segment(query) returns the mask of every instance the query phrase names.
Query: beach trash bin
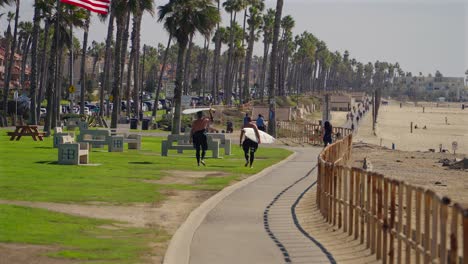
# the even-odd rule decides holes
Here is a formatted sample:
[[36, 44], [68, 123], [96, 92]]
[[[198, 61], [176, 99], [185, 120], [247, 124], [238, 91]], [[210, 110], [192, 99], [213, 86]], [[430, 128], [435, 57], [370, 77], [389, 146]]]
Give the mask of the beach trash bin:
[[130, 121], [130, 129], [137, 129], [138, 127], [138, 119], [136, 118], [131, 118]]
[[142, 122], [142, 130], [147, 130], [149, 129], [150, 119], [143, 119]]

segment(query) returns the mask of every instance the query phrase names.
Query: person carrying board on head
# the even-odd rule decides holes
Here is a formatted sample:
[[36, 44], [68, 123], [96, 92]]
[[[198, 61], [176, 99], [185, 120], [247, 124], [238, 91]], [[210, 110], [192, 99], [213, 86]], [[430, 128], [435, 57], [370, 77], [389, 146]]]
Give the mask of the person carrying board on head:
[[[255, 141], [245, 136], [245, 132], [246, 133], [244, 129], [241, 130], [240, 139], [240, 146], [243, 148], [246, 162], [245, 167], [249, 166], [250, 163], [250, 168], [253, 168], [254, 156], [255, 153], [258, 148], [258, 146], [261, 142], [259, 130], [256, 124], [252, 121], [250, 117], [246, 117], [246, 121], [248, 121], [244, 124], [243, 128], [252, 128], [254, 131], [257, 140]], [[244, 135], [245, 137], [244, 141], [242, 141]]]
[[[194, 142], [193, 143], [194, 147], [196, 150], [196, 157], [198, 166], [200, 166], [200, 163], [206, 167], [205, 158], [206, 152], [208, 148], [207, 137], [206, 132], [207, 134], [209, 126], [213, 119], [211, 108], [209, 111], [210, 118], [205, 117], [202, 111], [196, 112], [197, 119], [193, 121], [190, 134], [190, 143]], [[201, 149], [201, 155], [199, 154]]]

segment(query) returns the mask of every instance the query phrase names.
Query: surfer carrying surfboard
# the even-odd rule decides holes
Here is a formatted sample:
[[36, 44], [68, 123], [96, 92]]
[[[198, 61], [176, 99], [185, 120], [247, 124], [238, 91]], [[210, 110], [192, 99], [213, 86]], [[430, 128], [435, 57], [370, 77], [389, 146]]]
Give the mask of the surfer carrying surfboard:
[[[204, 159], [208, 148], [207, 137], [206, 133], [208, 132], [208, 128], [213, 119], [211, 108], [209, 112], [210, 114], [210, 118], [204, 117], [202, 111], [196, 112], [197, 119], [192, 122], [191, 130], [190, 135], [190, 143], [194, 142], [193, 143], [194, 147], [196, 150], [196, 157], [198, 166], [200, 166], [200, 163], [205, 166], [206, 166]], [[199, 154], [201, 149], [201, 155]]]
[[259, 131], [257, 125], [253, 122], [252, 121], [250, 117], [246, 116], [246, 124], [244, 124], [243, 128], [252, 128], [254, 131], [257, 140], [255, 141], [246, 136], [245, 137], [244, 141], [242, 143], [242, 140], [245, 134], [246, 133], [244, 129], [241, 130], [240, 139], [240, 146], [243, 148], [246, 162], [245, 167], [249, 166], [249, 163], [251, 168], [253, 168], [254, 156], [259, 144], [261, 143], [261, 139]]

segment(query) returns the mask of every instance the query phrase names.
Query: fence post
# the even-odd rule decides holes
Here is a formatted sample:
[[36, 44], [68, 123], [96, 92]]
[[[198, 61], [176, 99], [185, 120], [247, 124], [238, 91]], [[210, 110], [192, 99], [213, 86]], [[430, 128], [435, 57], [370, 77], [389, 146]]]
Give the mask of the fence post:
[[395, 236], [393, 232], [395, 228], [396, 205], [396, 194], [397, 184], [398, 183], [393, 180], [391, 181], [390, 182], [391, 186], [390, 205], [390, 228], [389, 226], [390, 234], [390, 243], [389, 256], [390, 264], [393, 264], [395, 259], [395, 247], [394, 242]]
[[[416, 212], [415, 213], [415, 217], [416, 221], [415, 223], [416, 233], [416, 237], [415, 241], [417, 247], [421, 246], [421, 229], [422, 225], [421, 218], [421, 202], [423, 189], [418, 187], [415, 191], [415, 203], [416, 201], [415, 208]], [[416, 256], [416, 264], [420, 264], [421, 258], [419, 250], [415, 250]]]
[[431, 227], [431, 213], [430, 213], [432, 209], [432, 196], [430, 191], [426, 190], [424, 194], [424, 208], [425, 212], [424, 225], [424, 241], [423, 245], [424, 249], [424, 263], [429, 263], [430, 261], [430, 248], [431, 244], [430, 242], [431, 236], [430, 232], [431, 230], [430, 225]]
[[411, 218], [412, 214], [412, 186], [408, 185], [406, 185], [406, 226], [405, 230], [406, 244], [406, 254], [405, 263], [410, 264], [411, 262], [411, 243], [410, 243], [412, 239], [412, 222]]
[[[347, 208], [345, 208], [345, 217], [349, 217], [345, 223], [344, 233], [348, 231], [348, 235], [352, 235], [353, 231], [353, 229], [354, 211], [356, 207], [354, 203], [354, 187], [355, 175], [354, 170], [350, 170], [349, 173], [349, 188], [350, 190], [349, 195], [349, 216], [348, 213]], [[345, 197], [348, 197], [347, 194], [347, 190], [345, 190], [346, 194], [345, 193]], [[345, 229], [348, 228], [348, 230]], [[347, 187], [346, 185], [345, 188]]]
[[382, 229], [383, 237], [383, 249], [382, 254], [383, 260], [383, 264], [387, 264], [388, 252], [388, 234], [389, 230], [388, 215], [388, 204], [389, 188], [388, 183], [389, 185], [389, 181], [387, 178], [383, 178], [383, 225]]
[[440, 211], [440, 244], [439, 249], [440, 247], [440, 264], [446, 264], [447, 262], [447, 226], [448, 210], [448, 206], [450, 203], [450, 199], [446, 197], [441, 198]]
[[404, 184], [403, 182], [399, 182], [398, 187], [398, 223], [397, 240], [398, 246], [397, 259], [397, 263], [402, 263], [402, 240], [400, 235], [402, 234], [403, 228], [403, 188]]

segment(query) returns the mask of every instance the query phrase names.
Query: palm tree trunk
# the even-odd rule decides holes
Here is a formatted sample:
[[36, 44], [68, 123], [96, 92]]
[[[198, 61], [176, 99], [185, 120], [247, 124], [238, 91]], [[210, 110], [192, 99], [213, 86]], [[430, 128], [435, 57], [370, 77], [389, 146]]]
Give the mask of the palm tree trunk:
[[38, 81], [37, 80], [38, 75], [37, 72], [38, 67], [37, 63], [38, 55], [37, 57], [38, 43], [38, 39], [40, 24], [40, 10], [36, 4], [34, 9], [33, 26], [32, 38], [31, 57], [31, 61], [30, 92], [31, 103], [30, 110], [30, 116], [29, 123], [32, 125], [37, 125], [37, 121], [36, 106], [38, 97], [36, 93]]
[[183, 67], [184, 63], [185, 51], [187, 46], [187, 42], [179, 42], [178, 54], [177, 61], [177, 65], [175, 85], [174, 96], [174, 100], [175, 110], [173, 114], [172, 134], [179, 134], [181, 125], [181, 101], [183, 85], [184, 71]]
[[[213, 64], [213, 72], [212, 89], [212, 93], [213, 103], [216, 104], [219, 102], [219, 82], [220, 62], [221, 42], [221, 37], [218, 31], [216, 32], [215, 41], [215, 46]], [[219, 25], [218, 28], [219, 30]]]
[[51, 23], [48, 19], [45, 21], [44, 32], [44, 39], [43, 46], [41, 54], [42, 58], [41, 59], [41, 67], [40, 71], [41, 71], [39, 91], [37, 95], [37, 103], [36, 116], [40, 118], [40, 111], [41, 105], [44, 95], [43, 96], [44, 91], [44, 87], [46, 82], [47, 73], [47, 51], [49, 36], [48, 38]]
[[22, 87], [24, 87], [25, 77], [26, 68], [26, 64], [28, 56], [29, 51], [31, 47], [32, 42], [32, 38], [31, 37], [27, 37], [27, 38], [25, 41], [25, 45], [23, 45], [22, 57], [21, 66], [20, 83]]
[[131, 89], [132, 79], [131, 74], [133, 69], [134, 53], [134, 49], [132, 46], [132, 50], [130, 53], [130, 57], [128, 62], [127, 71], [126, 90], [126, 107], [127, 107], [126, 111], [126, 115], [127, 117], [131, 117], [131, 115], [130, 115], [132, 111], [131, 106]]
[[268, 42], [264, 42], [264, 53], [262, 65], [261, 79], [260, 82], [261, 82], [260, 89], [260, 98], [263, 103], [265, 90], [266, 82], [266, 78], [267, 66], [269, 50], [269, 46], [270, 46]]
[[244, 84], [244, 88], [243, 86], [244, 94], [244, 101], [247, 102], [249, 101], [249, 94], [250, 74], [250, 70], [253, 52], [255, 36], [255, 29], [253, 25], [251, 25], [251, 27], [249, 35], [249, 40], [245, 63]]
[[3, 103], [5, 115], [8, 113], [8, 98], [9, 88], [11, 77], [11, 72], [14, 62], [14, 58], [16, 47], [17, 38], [18, 24], [19, 14], [20, 4], [20, 0], [16, 0], [16, 8], [15, 21], [14, 28], [13, 41], [11, 46], [11, 50], [9, 56], [9, 60], [8, 67], [6, 72], [5, 83], [3, 98]]
[[183, 94], [186, 95], [190, 94], [189, 93], [190, 81], [190, 69], [191, 55], [193, 47], [193, 33], [190, 37], [188, 47], [188, 51], [187, 51], [185, 59], [184, 72]]
[[[100, 111], [99, 115], [102, 117], [104, 113], [104, 91], [107, 91], [109, 95], [110, 87], [110, 72], [111, 66], [110, 68], [111, 54], [111, 47], [113, 35], [114, 23], [114, 13], [115, 12], [111, 11], [109, 19], [108, 29], [106, 41], [104, 69], [104, 80], [100, 90]], [[109, 116], [110, 106], [110, 100], [107, 100], [106, 115], [107, 116]]]
[[170, 46], [172, 38], [172, 34], [170, 34], [163, 58], [163, 62], [159, 77], [158, 81], [158, 85], [155, 96], [154, 107], [152, 112], [152, 116], [154, 120], [156, 119], [158, 102], [159, 102], [159, 95], [162, 85], [162, 81], [166, 65], [169, 51]]
[[277, 58], [278, 42], [279, 34], [281, 23], [283, 3], [283, 0], [277, 0], [276, 12], [275, 17], [275, 21], [274, 32], [272, 49], [270, 65], [269, 90], [269, 114], [268, 131], [272, 136], [276, 137], [276, 122], [275, 117], [276, 119], [275, 111], [276, 113], [275, 91], [276, 69], [277, 62]]
[[139, 13], [135, 15], [134, 19], [135, 19], [136, 26], [135, 37], [135, 47], [134, 62], [133, 60], [134, 66], [134, 105], [135, 113], [138, 118], [141, 116], [140, 113], [141, 109], [140, 108], [139, 97], [141, 88], [140, 85], [140, 32], [141, 17], [142, 15], [140, 11]]
[[115, 54], [114, 59], [114, 75], [112, 95], [113, 97], [113, 108], [111, 122], [111, 128], [117, 128], [118, 117], [119, 113], [120, 105], [120, 78], [121, 74], [120, 73], [121, 69], [120, 67], [122, 39], [123, 32], [125, 28], [124, 24], [126, 17], [117, 17], [117, 30], [115, 46], [114, 50]]
[[56, 35], [58, 34], [54, 34], [54, 36], [50, 52], [49, 60], [48, 65], [48, 74], [47, 83], [46, 98], [47, 102], [46, 115], [44, 129], [45, 132], [50, 134], [50, 130], [52, 125], [52, 119], [53, 107], [54, 105], [53, 100], [55, 92], [54, 85], [54, 76], [56, 69], [57, 71], [56, 64], [57, 46]]
[[[127, 12], [127, 16], [126, 20], [125, 29], [123, 33], [122, 47], [121, 52], [121, 60], [120, 65], [121, 69], [120, 84], [121, 89], [123, 90], [123, 81], [125, 65], [127, 54], [128, 41], [129, 35], [130, 25], [130, 21], [131, 13], [129, 9]], [[129, 78], [130, 76], [130, 79], [127, 79], [127, 84], [131, 84], [131, 76], [128, 72], [131, 72], [131, 70], [133, 66], [132, 64], [134, 56], [134, 52], [133, 51], [134, 47], [133, 46], [130, 52], [130, 59], [128, 62], [127, 67], [127, 78]], [[134, 40], [135, 30], [135, 24], [133, 24], [132, 35], [131, 34], [132, 43], [134, 43], [133, 38]], [[126, 114], [129, 116], [131, 108], [130, 109], [130, 104], [127, 104]], [[127, 102], [130, 102], [130, 98], [127, 97]], [[131, 89], [129, 85], [126, 89]], [[119, 113], [120, 113], [121, 109], [119, 106]], [[120, 107], [121, 103], [122, 102], [119, 102]], [[120, 92], [123, 94], [123, 91]]]
[[86, 18], [84, 30], [83, 41], [82, 56], [81, 60], [80, 79], [81, 88], [80, 95], [80, 115], [84, 115], [85, 100], [86, 82], [86, 75], [85, 68], [86, 60], [86, 56], [88, 37], [89, 25], [90, 21], [90, 17], [91, 15], [89, 10], [88, 13], [88, 17]]

